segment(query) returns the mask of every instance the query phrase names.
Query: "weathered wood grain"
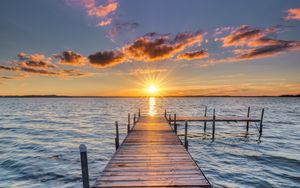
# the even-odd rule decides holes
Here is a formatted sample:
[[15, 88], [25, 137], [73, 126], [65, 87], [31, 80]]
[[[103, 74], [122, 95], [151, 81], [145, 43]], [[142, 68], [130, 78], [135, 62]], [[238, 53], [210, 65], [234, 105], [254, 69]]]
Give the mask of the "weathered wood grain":
[[198, 166], [189, 154], [178, 137], [165, 119], [166, 118], [161, 117], [141, 116], [135, 125], [109, 162], [102, 173], [101, 177], [98, 178], [93, 186], [94, 188], [107, 187], [212, 187], [204, 175]]

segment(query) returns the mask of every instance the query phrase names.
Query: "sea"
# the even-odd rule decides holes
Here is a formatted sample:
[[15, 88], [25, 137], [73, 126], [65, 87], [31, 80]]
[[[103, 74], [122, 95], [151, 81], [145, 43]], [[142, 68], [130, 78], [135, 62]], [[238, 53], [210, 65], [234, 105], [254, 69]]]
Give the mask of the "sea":
[[[121, 141], [125, 138], [127, 130], [127, 121], [128, 113], [137, 114], [140, 108], [142, 115], [163, 115], [165, 109], [170, 113], [179, 116], [203, 116], [206, 105], [208, 110], [207, 114], [211, 115], [214, 108], [217, 116], [247, 116], [247, 107], [251, 107], [250, 116], [259, 119], [263, 108], [265, 109], [262, 136], [259, 138], [258, 123], [251, 123], [247, 133], [245, 122], [217, 122], [215, 138], [211, 136], [211, 123], [207, 123], [207, 131], [203, 131], [203, 122], [190, 123], [188, 131], [189, 151], [208, 179], [216, 187], [226, 187], [230, 188], [241, 187], [300, 187], [300, 98], [286, 97], [148, 97], [126, 98], [87, 98], [23, 97], [6, 98], [2, 97], [0, 101], [0, 187], [34, 187], [39, 188], [66, 187], [82, 187], [79, 145], [83, 144], [87, 145], [90, 184], [93, 184], [112, 156], [115, 151], [115, 120], [119, 123]], [[178, 125], [178, 133], [181, 139], [183, 138], [184, 126]]]

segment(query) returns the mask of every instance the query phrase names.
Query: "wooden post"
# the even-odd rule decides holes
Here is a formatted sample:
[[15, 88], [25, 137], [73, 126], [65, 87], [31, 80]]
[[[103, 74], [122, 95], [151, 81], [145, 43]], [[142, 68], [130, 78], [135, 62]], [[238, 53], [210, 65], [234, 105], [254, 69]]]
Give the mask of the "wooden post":
[[83, 188], [89, 188], [89, 181], [88, 166], [87, 153], [87, 149], [85, 145], [83, 144], [82, 143], [79, 147], [80, 151], [81, 161], [82, 177], [83, 184]]
[[133, 125], [135, 125], [136, 121], [136, 114], [134, 114], [133, 121]]
[[264, 109], [263, 107], [262, 111], [260, 123], [260, 127], [259, 131], [260, 137], [262, 136], [263, 122], [264, 113]]
[[167, 118], [167, 113], [166, 108], [164, 112], [164, 117]]
[[[249, 119], [246, 124], [246, 130], [248, 133], [249, 127]], [[250, 116], [250, 107], [248, 107], [247, 118], [251, 117]]]
[[116, 120], [115, 124], [116, 128], [116, 134], [115, 143], [116, 151], [118, 149], [119, 145], [119, 134], [118, 123]]
[[176, 114], [174, 114], [174, 131], [177, 135], [177, 125], [176, 118]]
[[127, 130], [127, 134], [129, 134], [130, 130], [130, 113], [128, 113], [128, 119]]
[[188, 150], [188, 143], [187, 136], [188, 132], [187, 134], [188, 124], [188, 123], [189, 122], [185, 121], [185, 133], [184, 138], [185, 142], [184, 143], [186, 150]]
[[169, 114], [169, 119], [168, 120], [170, 125], [171, 123], [171, 114]]
[[141, 112], [139, 108], [138, 111], [138, 119], [141, 115]]
[[215, 109], [213, 109], [213, 116], [212, 129], [212, 136], [213, 140], [215, 136], [215, 120], [216, 118], [215, 113]]
[[[205, 110], [204, 117], [208, 116], [207, 115], [207, 106], [205, 106]], [[205, 120], [204, 122], [204, 132], [206, 132], [206, 126], [207, 122]]]

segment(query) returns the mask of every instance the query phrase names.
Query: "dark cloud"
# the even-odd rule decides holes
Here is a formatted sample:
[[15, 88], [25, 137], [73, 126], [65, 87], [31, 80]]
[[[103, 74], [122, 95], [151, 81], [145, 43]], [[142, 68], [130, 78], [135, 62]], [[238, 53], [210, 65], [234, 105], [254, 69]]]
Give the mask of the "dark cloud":
[[177, 57], [177, 59], [184, 60], [189, 60], [200, 59], [205, 58], [209, 56], [209, 53], [205, 51], [191, 51], [193, 52], [188, 52], [181, 54], [180, 53]]
[[104, 68], [105, 67], [109, 67], [118, 64], [123, 63], [125, 60], [124, 54], [120, 51], [116, 50], [117, 51], [112, 51], [96, 52], [96, 53], [89, 56], [88, 57], [89, 60], [92, 65], [96, 67], [100, 67]]
[[287, 41], [271, 39], [270, 40], [266, 40], [271, 44], [274, 44], [272, 45], [268, 45], [253, 49], [250, 49], [244, 53], [236, 57], [234, 57], [238, 60], [252, 59], [261, 58], [272, 56], [276, 55], [282, 52], [295, 49], [300, 48], [300, 42], [294, 41]]

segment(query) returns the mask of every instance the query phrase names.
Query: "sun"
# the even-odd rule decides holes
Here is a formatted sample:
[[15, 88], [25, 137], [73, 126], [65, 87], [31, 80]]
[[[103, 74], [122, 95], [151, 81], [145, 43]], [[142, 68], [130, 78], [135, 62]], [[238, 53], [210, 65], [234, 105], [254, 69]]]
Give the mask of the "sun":
[[158, 92], [158, 88], [154, 85], [149, 85], [147, 89], [147, 92], [152, 95], [156, 94]]

